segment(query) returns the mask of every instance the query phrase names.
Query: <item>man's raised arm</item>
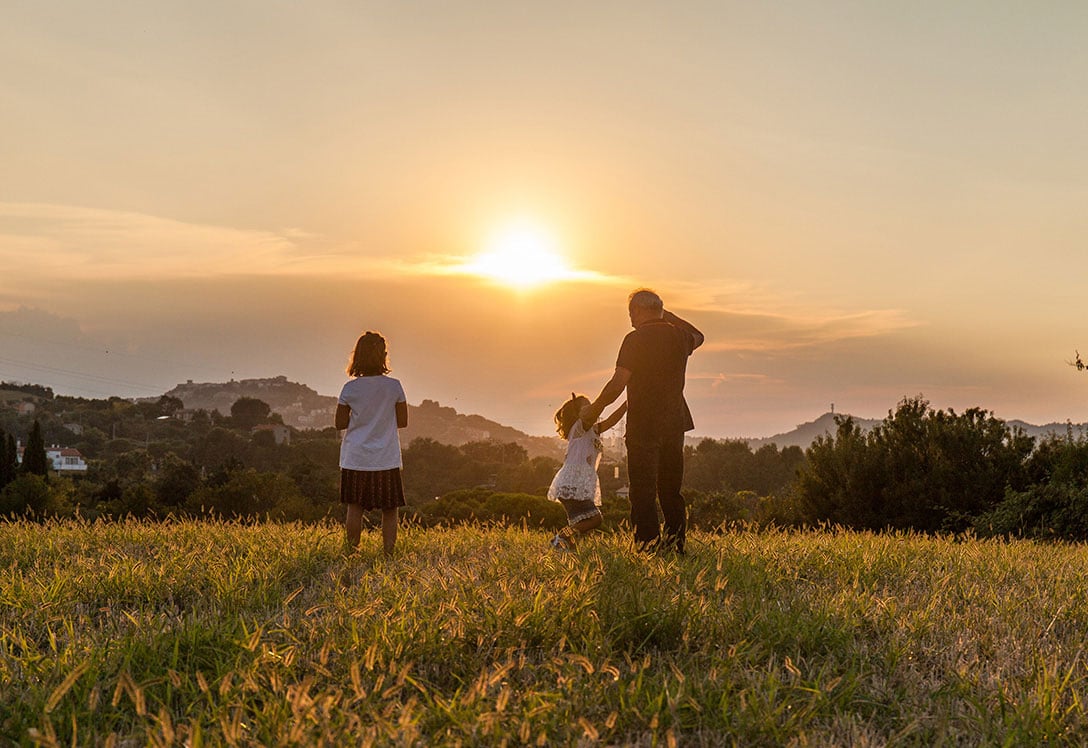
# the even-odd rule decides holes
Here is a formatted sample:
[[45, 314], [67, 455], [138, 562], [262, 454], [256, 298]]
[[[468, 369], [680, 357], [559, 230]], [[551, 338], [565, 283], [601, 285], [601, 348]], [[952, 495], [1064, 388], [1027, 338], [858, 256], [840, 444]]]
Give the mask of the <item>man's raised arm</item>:
[[674, 314], [670, 311], [664, 309], [662, 317], [664, 320], [677, 327], [688, 331], [693, 337], [693, 350], [701, 346], [705, 339], [704, 335], [690, 323]]

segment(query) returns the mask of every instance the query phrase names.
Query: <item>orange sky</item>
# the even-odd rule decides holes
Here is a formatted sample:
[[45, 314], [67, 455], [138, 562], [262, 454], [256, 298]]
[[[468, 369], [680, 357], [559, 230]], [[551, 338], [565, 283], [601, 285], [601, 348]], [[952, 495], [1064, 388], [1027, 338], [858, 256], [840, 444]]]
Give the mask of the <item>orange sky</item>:
[[[748, 3], [500, 4], [175, 4], [128, 7], [106, 16], [92, 3], [24, 4], [9, 11], [0, 33], [0, 164], [0, 379], [41, 382], [69, 394], [152, 396], [182, 381], [285, 375], [330, 395], [339, 391], [346, 354], [360, 330], [380, 329], [391, 338], [391, 363], [413, 403], [429, 398], [536, 433], [548, 433], [551, 412], [571, 389], [594, 394], [607, 378], [628, 325], [624, 299], [633, 286], [652, 286], [709, 339], [690, 363], [688, 391], [699, 435], [762, 436], [785, 431], [830, 409], [881, 418], [904, 396], [923, 394], [937, 407], [985, 407], [1010, 420], [1088, 422], [1088, 379], [1065, 364], [1088, 339], [1077, 312], [1088, 270], [1084, 129], [1088, 121], [1088, 7], [979, 2], [868, 6], [842, 2], [766, 6]], [[493, 282], [466, 269], [513, 220], [534, 225], [569, 271], [550, 283], [524, 290]]]

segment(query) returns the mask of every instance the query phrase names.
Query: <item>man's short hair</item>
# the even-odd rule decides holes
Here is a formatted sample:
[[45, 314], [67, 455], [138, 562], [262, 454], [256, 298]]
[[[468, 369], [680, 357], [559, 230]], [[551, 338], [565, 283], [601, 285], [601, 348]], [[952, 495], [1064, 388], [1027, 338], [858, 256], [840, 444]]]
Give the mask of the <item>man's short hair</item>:
[[659, 295], [652, 290], [647, 288], [641, 288], [632, 292], [629, 297], [629, 309], [639, 308], [654, 312], [660, 315], [663, 311], [663, 303]]

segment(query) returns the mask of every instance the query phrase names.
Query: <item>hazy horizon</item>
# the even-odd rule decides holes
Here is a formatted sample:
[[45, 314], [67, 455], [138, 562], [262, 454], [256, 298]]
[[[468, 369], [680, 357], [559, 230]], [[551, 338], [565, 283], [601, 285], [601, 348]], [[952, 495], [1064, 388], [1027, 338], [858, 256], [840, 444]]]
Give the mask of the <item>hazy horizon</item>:
[[648, 285], [708, 337], [690, 361], [687, 391], [699, 436], [756, 438], [785, 432], [830, 410], [881, 419], [903, 398], [922, 395], [937, 409], [984, 407], [1001, 418], [1038, 424], [1088, 421], [1088, 376], [1067, 365], [1088, 340], [1078, 307], [1088, 275], [1088, 150], [1083, 146], [1088, 109], [1088, 5], [991, 2], [876, 4], [798, 2], [787, 7], [735, 2], [587, 4], [215, 4], [201, 1], [102, 9], [90, 2], [15, 4], [0, 28], [0, 163], [0, 380], [38, 382], [64, 395], [153, 397], [182, 382], [285, 376], [331, 396], [340, 390], [347, 355], [360, 331], [380, 329], [390, 340], [390, 364], [414, 404], [426, 398], [536, 434], [550, 434], [552, 412], [572, 390], [595, 396], [610, 374], [627, 322], [628, 291]]

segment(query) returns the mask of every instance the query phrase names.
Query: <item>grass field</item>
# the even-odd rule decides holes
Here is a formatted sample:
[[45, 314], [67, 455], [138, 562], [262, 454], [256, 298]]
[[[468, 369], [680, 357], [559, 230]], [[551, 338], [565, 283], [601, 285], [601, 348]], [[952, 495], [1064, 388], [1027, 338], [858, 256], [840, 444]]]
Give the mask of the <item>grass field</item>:
[[693, 536], [688, 557], [668, 558], [633, 554], [626, 533], [602, 534], [569, 556], [548, 552], [541, 532], [499, 528], [405, 529], [393, 560], [377, 557], [378, 537], [365, 533], [362, 553], [345, 559], [336, 527], [188, 522], [0, 524], [0, 736], [16, 745], [149, 745], [1022, 745], [1087, 743], [1085, 638], [1088, 627], [1088, 551], [1084, 547], [847, 533], [739, 532]]

